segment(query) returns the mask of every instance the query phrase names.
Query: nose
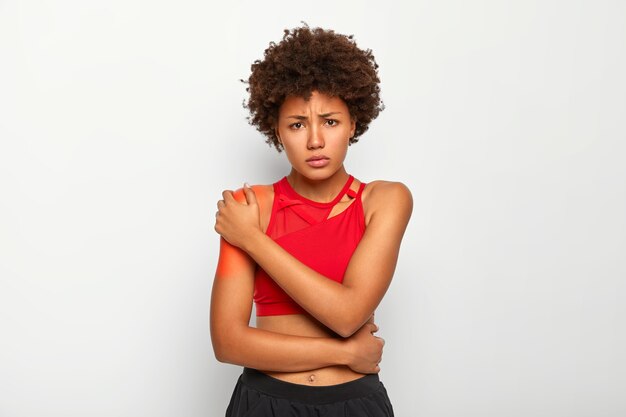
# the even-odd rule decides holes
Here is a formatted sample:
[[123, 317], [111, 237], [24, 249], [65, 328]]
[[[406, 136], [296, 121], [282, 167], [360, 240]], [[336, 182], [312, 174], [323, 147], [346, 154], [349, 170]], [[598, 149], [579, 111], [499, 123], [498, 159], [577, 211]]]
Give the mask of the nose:
[[307, 144], [307, 148], [311, 150], [324, 147], [324, 141], [323, 134], [319, 126], [312, 125], [308, 132], [309, 132]]

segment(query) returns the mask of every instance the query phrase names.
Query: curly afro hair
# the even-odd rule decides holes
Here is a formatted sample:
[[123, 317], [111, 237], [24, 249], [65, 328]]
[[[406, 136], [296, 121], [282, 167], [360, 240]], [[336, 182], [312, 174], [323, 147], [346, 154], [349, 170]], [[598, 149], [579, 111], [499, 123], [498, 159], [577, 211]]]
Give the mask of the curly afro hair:
[[282, 152], [282, 147], [275, 135], [275, 126], [278, 120], [278, 111], [286, 97], [294, 95], [308, 100], [314, 90], [340, 98], [346, 103], [352, 118], [357, 122], [354, 136], [349, 139], [349, 144], [356, 143], [361, 135], [366, 132], [370, 124], [384, 108], [380, 95], [379, 78], [377, 72], [378, 66], [370, 49], [364, 50], [358, 48], [353, 40], [353, 35], [347, 36], [319, 28], [310, 29], [303, 21], [305, 26], [289, 30], [285, 29], [282, 41], [278, 43], [270, 42], [270, 46], [264, 51], [264, 60], [256, 60], [251, 66], [251, 74], [248, 80], [240, 80], [248, 85], [249, 100], [242, 105], [250, 111], [247, 121], [264, 135], [269, 146], [274, 145], [278, 152]]

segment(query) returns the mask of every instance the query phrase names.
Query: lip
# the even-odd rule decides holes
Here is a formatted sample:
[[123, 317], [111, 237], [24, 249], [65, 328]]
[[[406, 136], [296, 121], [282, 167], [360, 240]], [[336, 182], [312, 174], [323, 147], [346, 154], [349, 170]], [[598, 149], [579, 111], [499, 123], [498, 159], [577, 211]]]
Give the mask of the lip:
[[326, 159], [330, 159], [324, 155], [317, 155], [307, 159], [306, 162], [314, 161], [317, 160]]
[[328, 165], [330, 162], [328, 158], [320, 158], [316, 159], [310, 158], [312, 159], [307, 160], [307, 164], [312, 167], [315, 168], [322, 168]]

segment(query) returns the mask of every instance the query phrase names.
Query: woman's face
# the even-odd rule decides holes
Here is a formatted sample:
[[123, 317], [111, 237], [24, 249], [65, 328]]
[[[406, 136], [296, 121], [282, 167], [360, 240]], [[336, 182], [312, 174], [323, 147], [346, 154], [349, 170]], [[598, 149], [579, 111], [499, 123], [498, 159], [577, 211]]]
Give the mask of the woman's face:
[[[342, 99], [314, 91], [307, 102], [302, 97], [288, 96], [280, 107], [276, 133], [293, 168], [301, 174], [311, 179], [321, 179], [328, 178], [342, 167], [348, 150], [349, 139], [355, 134], [355, 121], [351, 119], [348, 107]], [[320, 156], [325, 158], [316, 162], [309, 160]]]

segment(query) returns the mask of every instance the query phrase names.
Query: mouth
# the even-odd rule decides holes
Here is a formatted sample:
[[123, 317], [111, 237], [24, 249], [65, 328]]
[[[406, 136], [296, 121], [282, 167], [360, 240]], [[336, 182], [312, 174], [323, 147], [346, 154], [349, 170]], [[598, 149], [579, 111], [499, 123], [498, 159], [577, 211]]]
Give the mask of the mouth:
[[306, 162], [319, 160], [328, 159], [330, 159], [329, 158], [323, 155], [317, 155], [319, 156], [314, 156], [310, 158], [307, 159]]

